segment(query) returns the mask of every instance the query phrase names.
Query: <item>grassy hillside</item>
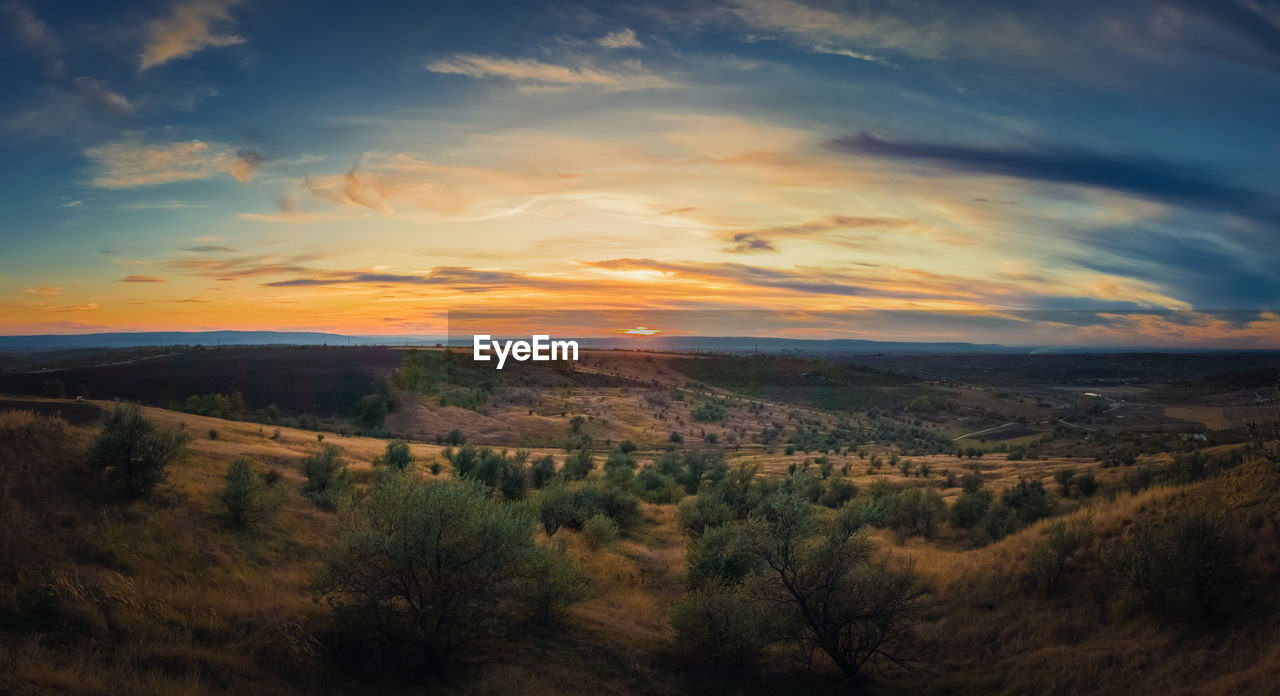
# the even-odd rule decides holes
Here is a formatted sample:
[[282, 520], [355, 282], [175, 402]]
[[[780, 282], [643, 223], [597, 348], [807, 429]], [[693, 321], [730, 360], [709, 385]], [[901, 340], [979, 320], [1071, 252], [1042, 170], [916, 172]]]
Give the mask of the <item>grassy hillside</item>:
[[[305, 457], [333, 444], [349, 465], [356, 491], [368, 491], [379, 476], [373, 465], [387, 441], [244, 423], [151, 408], [144, 412], [158, 426], [190, 433], [189, 457], [169, 465], [167, 479], [148, 496], [128, 499], [85, 466], [97, 425], [74, 426], [54, 416], [0, 408], [0, 523], [7, 531], [0, 543], [0, 691], [21, 693], [136, 694], [325, 693], [334, 685], [347, 693], [431, 692], [455, 694], [560, 693], [644, 694], [842, 692], [845, 684], [823, 652], [776, 639], [743, 665], [711, 662], [688, 650], [671, 622], [672, 610], [693, 595], [686, 576], [692, 539], [681, 531], [702, 498], [680, 493], [668, 502], [641, 502], [617, 540], [567, 526], [550, 537], [539, 526], [534, 542], [567, 559], [587, 589], [555, 629], [522, 629], [515, 641], [483, 642], [468, 650], [446, 677], [401, 668], [369, 672], [315, 585], [347, 516], [303, 496]], [[794, 468], [809, 472], [821, 492], [849, 481], [855, 497], [838, 510], [814, 506], [823, 525], [842, 519], [888, 495], [934, 491], [950, 506], [964, 493], [942, 473], [974, 474], [995, 497], [1029, 479], [1044, 485], [1053, 515], [989, 544], [943, 517], [923, 536], [888, 521], [866, 523], [872, 548], [897, 567], [912, 567], [927, 588], [910, 631], [926, 655], [914, 671], [893, 670], [858, 686], [875, 693], [971, 693], [1260, 694], [1280, 679], [1280, 620], [1274, 598], [1280, 595], [1280, 472], [1275, 462], [1233, 458], [1231, 447], [1205, 451], [1211, 464], [1187, 482], [1132, 490], [1128, 482], [1144, 466], [1159, 476], [1176, 462], [1167, 455], [1143, 456], [1135, 466], [1111, 468], [1060, 458], [1016, 462], [997, 455], [963, 460], [945, 454], [913, 458], [910, 473], [888, 464], [888, 450], [879, 469], [856, 455], [729, 453], [728, 463], [761, 466], [746, 490], [768, 492]], [[1114, 571], [1116, 555], [1144, 530], [1162, 530], [1199, 511], [1207, 511], [1240, 545], [1241, 580], [1211, 617], [1152, 610]], [[230, 523], [218, 499], [231, 461], [246, 455], [271, 476], [275, 514], [246, 526]], [[1044, 585], [1044, 548], [1058, 521], [1077, 536], [1050, 591]], [[415, 477], [453, 479], [447, 447], [414, 443]], [[1062, 496], [1055, 473], [1063, 468], [1096, 475], [1100, 489], [1093, 495]], [[604, 448], [593, 472], [568, 488], [615, 486], [617, 470], [602, 471]], [[664, 452], [640, 450], [629, 455], [643, 470], [660, 464]], [[531, 451], [528, 461], [549, 455], [558, 470], [572, 454], [558, 448]], [[526, 501], [497, 504], [538, 508], [548, 494], [530, 489]], [[691, 490], [712, 491], [713, 466], [694, 479]], [[828, 479], [817, 476], [824, 462], [832, 465]]]

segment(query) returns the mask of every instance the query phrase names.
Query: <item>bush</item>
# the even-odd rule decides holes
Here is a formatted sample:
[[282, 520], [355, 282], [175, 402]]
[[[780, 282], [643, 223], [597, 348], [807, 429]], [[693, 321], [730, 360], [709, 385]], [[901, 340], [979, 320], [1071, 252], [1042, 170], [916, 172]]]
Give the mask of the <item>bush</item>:
[[1090, 497], [1096, 493], [1099, 487], [1098, 481], [1095, 475], [1091, 472], [1087, 472], [1078, 476], [1073, 480], [1071, 493], [1073, 497], [1080, 498], [1086, 498]]
[[535, 508], [539, 522], [547, 536], [553, 536], [561, 527], [572, 524], [574, 517], [573, 498], [572, 494], [562, 482], [547, 486], [537, 498]]
[[694, 420], [701, 422], [717, 422], [723, 420], [726, 414], [727, 410], [725, 403], [718, 401], [706, 401], [693, 410], [691, 414]]
[[304, 494], [325, 509], [334, 509], [350, 497], [353, 487], [351, 475], [337, 447], [331, 444], [325, 444], [320, 450], [305, 457], [302, 462], [303, 473], [306, 479], [301, 488]]
[[549, 613], [545, 602], [566, 602], [573, 592], [547, 592], [547, 586], [565, 583], [566, 574], [548, 572], [560, 559], [533, 541], [533, 520], [524, 507], [493, 501], [482, 484], [472, 481], [449, 480], [425, 482], [409, 474], [394, 474], [381, 478], [365, 499], [353, 507], [317, 582], [320, 591], [355, 644], [400, 663], [424, 662], [440, 671], [448, 668], [454, 655], [482, 641], [506, 636], [515, 627]]
[[757, 558], [752, 554], [747, 540], [737, 526], [730, 524], [723, 524], [718, 526], [707, 528], [701, 536], [690, 542], [686, 556], [687, 568], [686, 581], [691, 588], [699, 589], [713, 586], [730, 587], [742, 584], [748, 576], [758, 570]]
[[1054, 480], [1059, 484], [1062, 497], [1069, 497], [1072, 490], [1072, 485], [1075, 479], [1076, 475], [1074, 471], [1070, 469], [1060, 469], [1054, 472]]
[[403, 440], [393, 440], [386, 445], [384, 454], [375, 457], [373, 463], [375, 467], [384, 466], [396, 471], [406, 471], [412, 467], [414, 460], [407, 442]]
[[576, 529], [581, 530], [592, 516], [600, 514], [610, 518], [624, 531], [630, 529], [641, 520], [641, 515], [638, 498], [634, 495], [609, 485], [589, 481], [573, 493], [571, 500], [572, 513], [569, 524]]
[[1089, 526], [1088, 518], [1076, 519], [1070, 526], [1065, 521], [1058, 521], [1049, 526], [1040, 542], [1033, 548], [1029, 560], [1034, 581], [1037, 587], [1046, 595], [1051, 595], [1059, 588], [1067, 563], [1087, 537]]
[[140, 407], [136, 404], [125, 403], [114, 406], [104, 417], [101, 430], [90, 447], [89, 464], [95, 470], [105, 472], [109, 480], [122, 486], [128, 494], [136, 496], [149, 493], [164, 478], [167, 465], [186, 458], [189, 436], [182, 432], [160, 429], [144, 416]]
[[360, 399], [356, 405], [356, 419], [362, 428], [374, 432], [380, 432], [383, 428], [389, 410], [387, 400], [380, 394], [368, 394]]
[[267, 493], [263, 479], [259, 475], [253, 460], [242, 457], [230, 462], [226, 476], [226, 486], [220, 494], [219, 499], [228, 518], [238, 526], [262, 519], [271, 509], [267, 499]]
[[690, 660], [718, 669], [739, 668], [749, 665], [775, 637], [776, 629], [782, 618], [775, 609], [750, 600], [731, 589], [714, 587], [692, 592], [674, 606], [670, 614], [670, 621], [675, 633], [675, 646], [678, 653]]
[[620, 533], [618, 525], [613, 519], [597, 512], [584, 522], [582, 532], [588, 547], [594, 550], [611, 544], [619, 539]]
[[1014, 513], [1019, 527], [1024, 527], [1051, 514], [1051, 506], [1048, 495], [1040, 481], [1036, 479], [1022, 478], [1018, 483], [1004, 491], [1001, 497], [1001, 501], [1004, 506]]
[[993, 497], [990, 491], [982, 489], [964, 492], [951, 507], [950, 514], [950, 519], [953, 526], [967, 529], [976, 526], [986, 515], [992, 501]]
[[973, 492], [983, 488], [985, 484], [983, 477], [975, 471], [964, 475], [961, 480], [961, 484], [963, 492]]
[[828, 482], [818, 501], [822, 505], [834, 509], [839, 508], [857, 495], [858, 489], [853, 483], [843, 479], [836, 479]]
[[585, 479], [588, 475], [595, 467], [594, 456], [590, 449], [584, 448], [571, 453], [566, 457], [562, 472], [565, 477], [570, 480], [578, 480]]
[[1206, 511], [1185, 513], [1165, 525], [1148, 524], [1139, 528], [1132, 536], [1113, 545], [1104, 556], [1112, 570], [1134, 593], [1142, 606], [1167, 616], [1210, 620], [1222, 618], [1226, 610], [1243, 597], [1245, 586], [1244, 560], [1245, 546], [1243, 539], [1216, 514]]
[[556, 472], [554, 458], [550, 455], [546, 455], [533, 461], [530, 467], [530, 483], [533, 488], [537, 489], [541, 489], [551, 482], [554, 477]]
[[210, 428], [208, 431], [208, 438], [211, 440], [217, 440], [219, 437], [219, 433], [217, 429]]
[[682, 501], [677, 508], [677, 517], [679, 528], [684, 535], [694, 538], [701, 536], [707, 528], [719, 526], [736, 518], [734, 511], [727, 505], [717, 491], [705, 490], [693, 498]]
[[674, 478], [663, 473], [653, 466], [647, 466], [642, 468], [636, 477], [635, 482], [640, 495], [647, 501], [655, 503], [674, 503], [686, 493]]
[[888, 519], [888, 525], [897, 532], [905, 536], [919, 535], [927, 538], [931, 536], [946, 512], [946, 506], [937, 492], [933, 489], [915, 488], [899, 494]]

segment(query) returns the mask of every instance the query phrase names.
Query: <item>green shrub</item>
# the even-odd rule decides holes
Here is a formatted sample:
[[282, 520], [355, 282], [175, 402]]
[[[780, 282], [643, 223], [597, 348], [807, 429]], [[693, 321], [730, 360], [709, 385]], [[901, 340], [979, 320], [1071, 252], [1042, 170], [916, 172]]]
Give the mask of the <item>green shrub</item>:
[[927, 538], [931, 536], [942, 519], [946, 511], [946, 506], [937, 492], [933, 489], [915, 488], [899, 494], [888, 519], [888, 525], [897, 532], [905, 536], [923, 536]]
[[389, 411], [387, 400], [380, 394], [368, 394], [360, 399], [356, 405], [355, 412], [356, 420], [363, 429], [373, 432], [379, 432], [383, 429], [387, 415]]
[[530, 467], [530, 483], [533, 488], [537, 489], [541, 489], [550, 483], [555, 476], [556, 472], [554, 458], [550, 455], [546, 455], [533, 461]]
[[1097, 492], [1099, 485], [1097, 478], [1093, 472], [1086, 472], [1074, 478], [1072, 485], [1071, 496], [1077, 498], [1087, 498], [1092, 496]]
[[412, 467], [414, 460], [407, 442], [398, 439], [388, 442], [383, 454], [375, 457], [372, 464], [376, 467], [384, 466], [397, 471], [405, 471]]
[[1032, 550], [1029, 561], [1033, 578], [1036, 585], [1045, 595], [1052, 595], [1060, 586], [1067, 563], [1087, 537], [1089, 526], [1088, 518], [1076, 519], [1072, 524], [1059, 520], [1047, 528], [1041, 540]]
[[1244, 566], [1246, 546], [1241, 536], [1227, 525], [1219, 515], [1205, 510], [1183, 514], [1164, 525], [1147, 524], [1138, 528], [1132, 536], [1114, 544], [1105, 555], [1108, 565], [1136, 596], [1142, 606], [1167, 616], [1211, 620], [1220, 618], [1243, 597], [1246, 588]]
[[114, 406], [104, 417], [100, 432], [93, 442], [89, 452], [89, 464], [94, 470], [104, 472], [109, 480], [122, 486], [127, 493], [135, 496], [147, 494], [165, 477], [165, 469], [171, 463], [180, 461], [187, 456], [188, 435], [182, 432], [161, 429], [143, 415], [141, 408], [137, 404], [123, 403]]
[[719, 401], [705, 401], [691, 412], [694, 420], [701, 422], [717, 422], [723, 420], [727, 411], [726, 403]]
[[952, 506], [950, 512], [950, 519], [953, 526], [967, 529], [976, 526], [986, 515], [993, 497], [989, 490], [978, 489], [971, 491], [964, 491]]
[[424, 481], [408, 473], [393, 473], [379, 479], [366, 496], [352, 508], [318, 579], [318, 591], [334, 610], [345, 636], [369, 655], [381, 655], [385, 665], [424, 663], [441, 671], [449, 668], [455, 655], [483, 642], [510, 635], [514, 628], [550, 613], [545, 603], [565, 602], [573, 592], [547, 592], [545, 586], [565, 582], [566, 574], [549, 572], [555, 565], [554, 552], [534, 543], [532, 517], [524, 506], [495, 502], [480, 482], [454, 480]]
[[758, 559], [752, 554], [747, 540], [738, 527], [732, 524], [723, 524], [707, 528], [700, 536], [690, 542], [686, 556], [687, 568], [686, 580], [691, 588], [704, 588], [710, 586], [734, 586], [742, 584], [757, 568]]
[[1060, 492], [1063, 497], [1069, 497], [1072, 490], [1072, 485], [1075, 479], [1076, 475], [1074, 471], [1070, 469], [1060, 469], [1054, 472], [1054, 478], [1060, 487]]
[[636, 476], [635, 483], [641, 497], [650, 502], [657, 503], [675, 503], [686, 493], [674, 478], [663, 473], [653, 466], [645, 466]]
[[682, 501], [677, 508], [677, 518], [679, 527], [682, 533], [693, 538], [700, 537], [707, 528], [718, 526], [736, 518], [735, 512], [725, 502], [719, 492], [714, 490], [704, 490], [693, 498]]
[[331, 444], [321, 445], [320, 450], [304, 457], [302, 463], [303, 473], [306, 479], [302, 487], [303, 493], [323, 508], [334, 509], [350, 498], [353, 490], [353, 482], [350, 472], [337, 447]]
[[535, 508], [539, 522], [547, 535], [552, 536], [563, 526], [571, 525], [574, 518], [573, 495], [561, 481], [545, 487], [539, 495], [535, 504]]
[[961, 485], [964, 492], [974, 492], [984, 487], [985, 481], [981, 474], [974, 471], [964, 475], [961, 480]]
[[775, 638], [783, 618], [775, 608], [744, 598], [736, 591], [719, 586], [691, 592], [671, 609], [670, 619], [675, 635], [674, 641], [677, 653], [690, 661], [719, 669], [735, 669], [749, 665]]
[[828, 482], [818, 500], [819, 504], [834, 509], [839, 508], [857, 495], [858, 489], [853, 483], [843, 479], [836, 479]]
[[589, 448], [583, 448], [571, 453], [566, 457], [562, 472], [565, 477], [570, 480], [578, 480], [585, 479], [588, 475], [595, 467], [594, 456], [592, 452]]
[[613, 520], [622, 531], [631, 530], [642, 518], [639, 505], [639, 499], [633, 494], [610, 485], [592, 481], [583, 484], [573, 493], [571, 502], [572, 516], [569, 524], [576, 529], [582, 529], [588, 519], [597, 514], [603, 515]]
[[226, 476], [226, 486], [219, 495], [220, 502], [228, 518], [238, 526], [263, 519], [275, 508], [263, 479], [259, 474], [253, 461], [244, 457], [231, 461]]
[[1013, 512], [1020, 528], [1050, 515], [1052, 510], [1047, 492], [1039, 480], [1024, 477], [1016, 484], [1002, 492], [1001, 501], [1004, 506]]
[[582, 532], [588, 547], [594, 550], [611, 544], [619, 539], [620, 533], [618, 525], [614, 520], [603, 514], [595, 513], [583, 523]]

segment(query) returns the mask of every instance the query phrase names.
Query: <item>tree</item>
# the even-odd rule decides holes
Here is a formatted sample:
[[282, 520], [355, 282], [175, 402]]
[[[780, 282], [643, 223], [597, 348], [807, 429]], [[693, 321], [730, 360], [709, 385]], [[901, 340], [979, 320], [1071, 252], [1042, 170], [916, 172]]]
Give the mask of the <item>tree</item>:
[[306, 478], [302, 488], [303, 493], [326, 509], [332, 509], [349, 496], [353, 485], [351, 475], [337, 447], [331, 444], [325, 444], [319, 451], [305, 457], [302, 462], [303, 473]]
[[918, 615], [917, 602], [925, 590], [910, 567], [892, 568], [874, 558], [870, 541], [856, 524], [836, 524], [823, 531], [812, 507], [788, 482], [778, 489], [752, 518], [747, 529], [753, 551], [765, 570], [748, 584], [749, 592], [762, 601], [782, 608], [806, 641], [827, 655], [851, 685], [868, 674], [912, 667], [921, 654], [914, 641], [913, 630]]
[[533, 538], [534, 520], [526, 507], [493, 501], [483, 483], [461, 480], [424, 481], [404, 472], [382, 477], [348, 516], [319, 578], [318, 589], [343, 623], [366, 641], [374, 641], [389, 651], [412, 650], [438, 671], [448, 669], [454, 655], [481, 640], [502, 637], [524, 622], [548, 611], [545, 603], [569, 602], [573, 592], [547, 593], [548, 585], [566, 583], [566, 574], [548, 570], [562, 561], [553, 552], [537, 545]]
[[377, 432], [382, 430], [388, 411], [388, 405], [386, 399], [378, 394], [368, 394], [358, 401], [356, 407], [356, 416], [359, 423], [366, 429]]
[[1051, 503], [1041, 481], [1024, 477], [1020, 479], [1018, 483], [1005, 490], [1002, 494], [1001, 501], [1004, 506], [1013, 512], [1019, 526], [1026, 526], [1051, 514]]
[[541, 489], [551, 482], [554, 477], [556, 472], [554, 458], [550, 455], [546, 455], [533, 461], [530, 467], [530, 483], [534, 489]]
[[143, 415], [141, 408], [137, 404], [123, 403], [113, 407], [103, 419], [101, 431], [92, 444], [89, 455], [90, 466], [97, 471], [105, 471], [109, 480], [122, 485], [130, 495], [137, 496], [148, 493], [165, 477], [165, 468], [171, 463], [185, 459], [190, 436], [182, 432], [161, 429]]
[[552, 536], [563, 526], [571, 524], [574, 516], [573, 501], [573, 495], [561, 481], [548, 486], [541, 492], [536, 501], [536, 509], [539, 522], [547, 536]]
[[567, 455], [562, 470], [562, 474], [567, 478], [572, 480], [583, 479], [594, 469], [595, 465], [593, 453], [590, 448], [584, 448]]
[[385, 466], [392, 470], [401, 471], [408, 470], [413, 464], [414, 458], [406, 441], [398, 439], [387, 443], [384, 455], [376, 456], [373, 463], [375, 467], [380, 466]]
[[256, 469], [253, 461], [242, 456], [231, 462], [226, 475], [226, 486], [218, 497], [229, 519], [237, 525], [242, 525], [258, 519], [270, 509], [265, 496], [265, 486]]

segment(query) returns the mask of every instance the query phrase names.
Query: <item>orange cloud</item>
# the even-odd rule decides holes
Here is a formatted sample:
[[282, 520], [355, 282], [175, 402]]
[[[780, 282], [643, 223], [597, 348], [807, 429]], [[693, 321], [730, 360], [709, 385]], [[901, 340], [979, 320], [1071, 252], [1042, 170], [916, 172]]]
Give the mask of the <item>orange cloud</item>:
[[134, 141], [124, 141], [87, 148], [84, 154], [90, 161], [95, 173], [90, 182], [100, 188], [116, 189], [131, 188], [210, 178], [219, 174], [229, 174], [242, 183], [250, 181], [262, 158], [253, 151], [238, 151], [225, 145], [193, 140], [191, 141], [149, 145]]
[[175, 4], [168, 16], [155, 20], [147, 26], [143, 51], [140, 57], [140, 71], [177, 59], [183, 58], [210, 47], [224, 47], [243, 43], [245, 39], [233, 34], [216, 33], [213, 25], [228, 22], [230, 18], [230, 10], [239, 0], [187, 0]]

